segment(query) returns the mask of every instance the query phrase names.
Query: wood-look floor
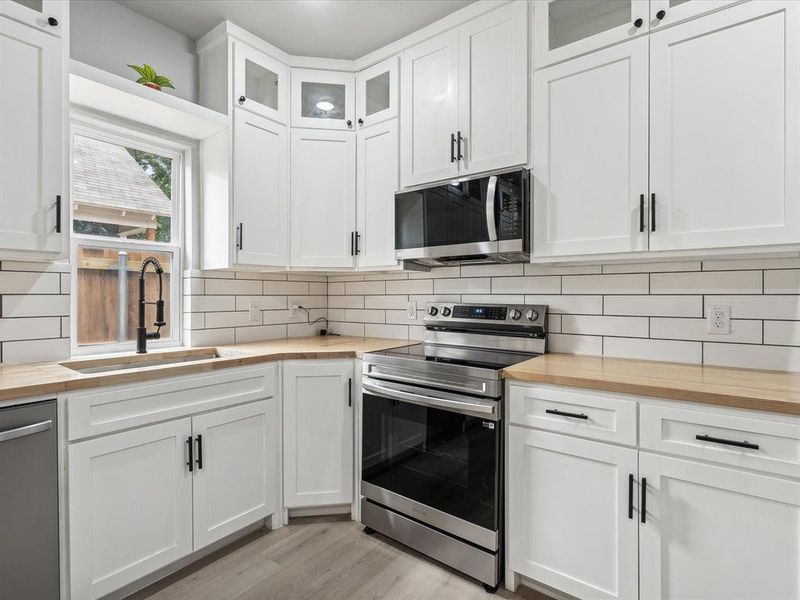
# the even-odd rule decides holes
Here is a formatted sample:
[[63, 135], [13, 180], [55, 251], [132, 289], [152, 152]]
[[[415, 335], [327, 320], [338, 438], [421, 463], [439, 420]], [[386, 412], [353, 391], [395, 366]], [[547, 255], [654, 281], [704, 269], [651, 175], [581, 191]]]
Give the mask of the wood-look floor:
[[448, 569], [377, 534], [370, 536], [363, 533], [360, 525], [352, 521], [312, 518], [292, 520], [292, 524], [272, 532], [259, 532], [131, 596], [128, 600], [470, 600], [510, 599], [546, 600], [546, 596], [521, 588], [520, 596], [501, 589], [494, 595], [486, 593], [480, 584]]

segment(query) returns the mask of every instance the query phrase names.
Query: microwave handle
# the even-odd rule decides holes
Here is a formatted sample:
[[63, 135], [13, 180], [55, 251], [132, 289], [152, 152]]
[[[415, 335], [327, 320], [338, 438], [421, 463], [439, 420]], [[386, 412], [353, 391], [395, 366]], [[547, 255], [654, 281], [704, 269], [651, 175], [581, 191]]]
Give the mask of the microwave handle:
[[489, 241], [497, 241], [497, 230], [495, 212], [495, 203], [497, 180], [497, 176], [490, 176], [488, 182], [486, 204], [486, 218], [488, 235]]

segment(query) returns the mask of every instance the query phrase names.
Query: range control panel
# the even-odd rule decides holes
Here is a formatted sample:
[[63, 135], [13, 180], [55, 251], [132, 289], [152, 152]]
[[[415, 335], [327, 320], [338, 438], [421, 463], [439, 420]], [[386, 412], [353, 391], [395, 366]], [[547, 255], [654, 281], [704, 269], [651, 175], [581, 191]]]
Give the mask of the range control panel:
[[514, 305], [435, 303], [427, 303], [425, 319], [426, 324], [437, 322], [481, 322], [513, 324], [521, 326], [530, 326], [537, 325], [543, 327], [547, 313], [547, 305]]

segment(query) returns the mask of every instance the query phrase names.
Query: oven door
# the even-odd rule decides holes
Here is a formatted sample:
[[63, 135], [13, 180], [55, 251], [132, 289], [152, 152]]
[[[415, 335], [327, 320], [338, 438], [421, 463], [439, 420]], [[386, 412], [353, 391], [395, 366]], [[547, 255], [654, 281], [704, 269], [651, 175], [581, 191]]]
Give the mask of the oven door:
[[362, 494], [370, 500], [489, 550], [497, 551], [499, 542], [502, 434], [498, 401], [472, 397], [413, 386], [363, 378], [362, 461]]

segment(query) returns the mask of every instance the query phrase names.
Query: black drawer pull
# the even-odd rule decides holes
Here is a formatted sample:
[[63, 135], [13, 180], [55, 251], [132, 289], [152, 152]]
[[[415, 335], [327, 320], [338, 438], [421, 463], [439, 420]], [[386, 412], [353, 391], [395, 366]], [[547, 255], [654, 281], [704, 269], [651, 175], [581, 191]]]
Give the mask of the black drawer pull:
[[455, 134], [451, 133], [450, 140], [450, 162], [453, 163], [456, 161], [455, 149], [455, 145], [456, 141]]
[[197, 443], [198, 455], [196, 462], [198, 469], [203, 469], [203, 452], [202, 435], [197, 435], [196, 438]]
[[644, 233], [645, 229], [645, 198], [644, 194], [640, 194], [639, 222], [639, 231]]
[[628, 518], [633, 520], [633, 496], [634, 478], [634, 474], [629, 474], [628, 481]]
[[650, 208], [651, 216], [651, 231], [654, 232], [656, 231], [656, 194], [652, 192], [651, 197], [651, 204]]
[[561, 411], [557, 409], [546, 409], [545, 413], [561, 416], [585, 420], [589, 419], [588, 415], [581, 413], [580, 414]]
[[755, 450], [759, 450], [759, 445], [744, 441], [728, 440], [723, 438], [719, 438], [707, 435], [696, 435], [696, 440], [720, 444]]
[[193, 447], [193, 440], [191, 436], [189, 436], [186, 441], [188, 448], [188, 461], [186, 464], [188, 467], [189, 473], [193, 471], [194, 464]]
[[640, 508], [641, 512], [641, 523], [646, 523], [646, 494], [647, 482], [646, 478], [641, 478], [641, 504]]

